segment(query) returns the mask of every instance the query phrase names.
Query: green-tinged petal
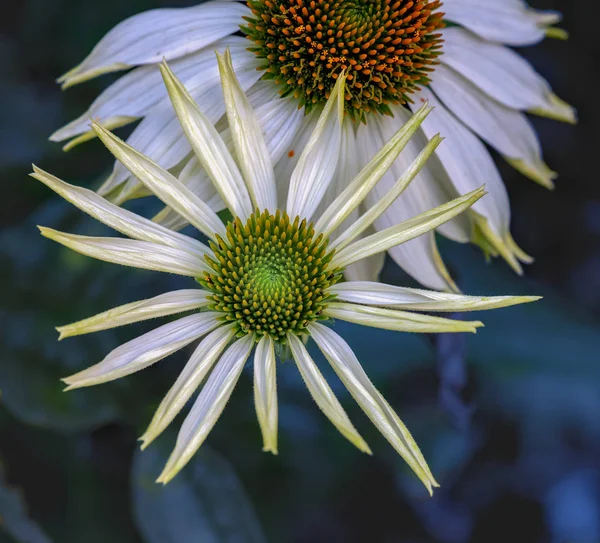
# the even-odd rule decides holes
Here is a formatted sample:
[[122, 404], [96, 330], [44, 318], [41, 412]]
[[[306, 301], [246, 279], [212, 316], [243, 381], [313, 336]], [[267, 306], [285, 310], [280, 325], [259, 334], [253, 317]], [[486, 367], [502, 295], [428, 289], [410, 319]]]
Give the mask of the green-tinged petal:
[[333, 257], [332, 266], [344, 267], [351, 263], [389, 249], [432, 230], [456, 216], [470, 207], [485, 194], [484, 186], [476, 190], [406, 221], [350, 244]]
[[334, 231], [365, 198], [372, 189], [388, 170], [424, 120], [432, 110], [426, 103], [415, 113], [377, 153], [344, 190], [332, 203], [319, 219], [315, 226], [316, 230], [327, 235]]
[[331, 182], [336, 171], [341, 142], [341, 126], [343, 121], [345, 96], [345, 83], [346, 77], [343, 73], [338, 79], [335, 86], [324, 108], [291, 176], [287, 201], [286, 210], [290, 217], [300, 216], [309, 221], [312, 217]]
[[276, 377], [276, 363], [274, 341], [268, 336], [264, 336], [257, 345], [254, 357], [254, 392], [255, 408], [263, 439], [263, 451], [278, 454], [278, 407]]
[[549, 93], [546, 101], [548, 105], [529, 109], [529, 113], [572, 124], [577, 124], [577, 113], [576, 109], [553, 93]]
[[217, 54], [228, 121], [232, 137], [237, 159], [255, 208], [276, 212], [277, 198], [274, 172], [270, 154], [267, 146], [257, 117], [235, 75], [229, 50], [223, 55]]
[[475, 333], [477, 328], [484, 325], [478, 321], [465, 321], [449, 319], [392, 309], [385, 309], [377, 307], [372, 307], [351, 303], [331, 302], [324, 312], [327, 316], [370, 327], [406, 332], [425, 333], [470, 332]]
[[104, 144], [111, 152], [130, 172], [167, 205], [173, 208], [193, 225], [210, 238], [215, 239], [215, 233], [224, 234], [224, 225], [210, 207], [193, 193], [175, 177], [148, 158], [130, 146], [97, 123], [93, 122], [92, 127]]
[[311, 335], [343, 383], [371, 421], [394, 448], [406, 461], [426, 487], [431, 495], [434, 487], [439, 486], [435, 480], [413, 437], [397, 415], [369, 379], [349, 346], [337, 333], [318, 323], [314, 323], [308, 326]]
[[33, 165], [34, 173], [29, 175], [43, 183], [69, 202], [102, 223], [125, 235], [134, 239], [165, 245], [178, 249], [182, 249], [197, 254], [200, 258], [209, 250], [207, 246], [198, 241], [186, 236], [176, 233], [137, 214], [119, 207], [109, 202], [94, 192], [87, 189], [69, 184]]
[[78, 373], [63, 379], [68, 386], [66, 390], [96, 385], [117, 379], [144, 369], [180, 349], [219, 326], [218, 313], [212, 312], [204, 312], [185, 317], [159, 327], [120, 346], [107, 355], [102, 361]]
[[368, 454], [372, 454], [367, 444], [354, 427], [325, 379], [310, 356], [303, 343], [298, 337], [292, 334], [288, 334], [287, 338], [294, 359], [301, 375], [311, 395], [321, 410], [340, 432], [344, 436], [360, 450]]
[[443, 312], [462, 312], [495, 309], [540, 300], [540, 296], [494, 296], [490, 297], [478, 296], [469, 296], [457, 294], [395, 286], [382, 283], [367, 281], [351, 281], [331, 286], [327, 292], [336, 296], [336, 300], [358, 304], [371, 305], [412, 311]]
[[160, 404], [150, 424], [145, 432], [140, 438], [142, 442], [142, 449], [146, 448], [152, 441], [162, 433], [178, 414], [198, 388], [235, 334], [233, 327], [225, 325], [214, 330], [202, 340], [190, 358], [176, 381]]
[[162, 62], [160, 69], [172, 103], [184, 131], [201, 165], [213, 182], [225, 202], [232, 213], [245, 221], [252, 212], [252, 206], [249, 195], [240, 171], [218, 131], [202, 112], [193, 99], [165, 62]]
[[254, 345], [254, 338], [251, 333], [231, 345], [221, 358], [209, 377], [190, 412], [184, 422], [178, 435], [176, 446], [157, 482], [165, 484], [169, 482], [189, 461], [202, 444], [218, 419], [230, 397]]
[[93, 237], [70, 234], [39, 226], [42, 235], [82, 254], [104, 261], [137, 268], [158, 271], [192, 277], [198, 277], [209, 268], [203, 258], [183, 250], [148, 242], [118, 238], [98, 237]]
[[152, 298], [123, 305], [74, 323], [55, 328], [60, 333], [59, 340], [70, 337], [118, 327], [137, 322], [194, 310], [205, 306], [210, 303], [206, 296], [211, 293], [198, 289], [186, 289], [163, 294]]
[[477, 245], [489, 256], [496, 256], [500, 255], [518, 275], [523, 275], [523, 270], [518, 257], [514, 252], [513, 247], [509, 241], [509, 235], [502, 237], [495, 232], [490, 226], [488, 220], [477, 212], [470, 210], [470, 213], [473, 218], [474, 229], [472, 242]]
[[383, 213], [387, 210], [402, 193], [425, 165], [428, 159], [443, 140], [438, 134], [430, 140], [427, 145], [410, 166], [398, 180], [380, 200], [370, 207], [348, 228], [335, 239], [331, 246], [339, 251], [355, 240], [361, 234]]

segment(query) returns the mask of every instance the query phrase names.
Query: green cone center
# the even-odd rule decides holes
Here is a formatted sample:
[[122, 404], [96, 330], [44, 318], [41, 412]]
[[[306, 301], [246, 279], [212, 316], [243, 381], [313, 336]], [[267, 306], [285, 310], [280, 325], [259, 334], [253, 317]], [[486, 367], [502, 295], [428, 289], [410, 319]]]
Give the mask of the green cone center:
[[346, 110], [353, 119], [365, 120], [366, 112], [390, 113], [389, 104], [402, 104], [409, 100], [410, 93], [429, 82], [428, 75], [433, 69], [441, 50], [441, 35], [435, 31], [443, 27], [441, 2], [436, 0], [251, 0], [247, 2], [254, 15], [245, 18], [248, 23], [241, 28], [254, 43], [249, 49], [264, 61], [260, 68], [265, 71], [263, 78], [274, 80], [280, 87], [284, 96], [294, 95], [307, 110], [327, 100], [341, 72], [347, 70]]
[[341, 271], [329, 267], [334, 252], [327, 250], [328, 241], [321, 235], [316, 235], [312, 224], [297, 217], [292, 222], [287, 214], [278, 212], [274, 216], [266, 211], [252, 214], [245, 224], [238, 218], [226, 225], [226, 238], [217, 237], [217, 241], [210, 244], [214, 255], [206, 257], [212, 271], [198, 280], [213, 295], [210, 308], [223, 314], [223, 320], [235, 324], [239, 337], [252, 332], [258, 337], [268, 335], [278, 342], [285, 343], [286, 333], [302, 334], [310, 322], [324, 318], [323, 311], [331, 297], [326, 292], [327, 288], [341, 280]]

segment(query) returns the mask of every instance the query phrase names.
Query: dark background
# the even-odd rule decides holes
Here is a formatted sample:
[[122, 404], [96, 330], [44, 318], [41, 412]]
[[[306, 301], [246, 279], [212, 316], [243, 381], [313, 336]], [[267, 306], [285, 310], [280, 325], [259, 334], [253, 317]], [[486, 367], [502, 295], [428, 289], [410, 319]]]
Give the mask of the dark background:
[[[537, 260], [520, 280], [500, 260], [487, 265], [477, 249], [443, 242], [442, 251], [462, 289], [471, 294], [544, 294], [543, 302], [481, 315], [487, 326], [475, 336], [418, 337], [337, 325], [350, 339], [368, 373], [411, 428], [441, 485], [433, 500], [333, 378], [333, 387], [375, 453], [371, 459], [355, 450], [321, 416], [291, 364], [279, 365], [280, 455], [263, 454], [252, 399], [251, 369], [243, 376], [224, 415], [194, 461], [165, 489], [153, 483], [176, 436], [166, 434], [141, 455], [135, 443], [186, 358], [181, 352], [150, 369], [114, 383], [64, 394], [58, 379], [99, 361], [109, 350], [153, 326], [142, 324], [58, 343], [54, 327], [123, 303], [155, 295], [183, 284], [181, 279], [100, 263], [58, 247], [38, 234], [36, 223], [70, 231], [105, 232], [28, 176], [31, 161], [70, 182], [95, 187], [112, 166], [109, 154], [96, 140], [66, 154], [46, 139], [52, 131], [81, 113], [112, 77], [106, 76], [62, 93], [53, 80], [80, 61], [104, 33], [127, 16], [149, 8], [187, 5], [173, 0], [26, 0], [1, 2], [0, 13], [0, 399], [0, 541], [37, 543], [340, 542], [411, 542], [473, 543], [516, 542], [599, 543], [600, 539], [600, 187], [598, 180], [598, 41], [594, 25], [600, 10], [594, 0], [538, 0], [533, 5], [563, 10], [569, 42], [550, 41], [521, 51], [552, 84], [557, 94], [577, 107], [581, 121], [576, 127], [534, 118], [550, 166], [561, 174], [554, 192], [546, 191], [500, 163], [512, 200], [514, 238]], [[386, 280], [406, 284], [406, 279], [390, 265], [385, 270]]]

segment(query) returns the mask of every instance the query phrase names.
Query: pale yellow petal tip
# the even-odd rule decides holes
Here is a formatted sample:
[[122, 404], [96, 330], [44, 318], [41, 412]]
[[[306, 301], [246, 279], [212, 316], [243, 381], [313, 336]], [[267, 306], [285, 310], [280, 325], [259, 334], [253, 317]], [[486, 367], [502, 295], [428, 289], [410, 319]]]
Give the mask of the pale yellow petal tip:
[[[472, 242], [480, 247], [487, 256], [496, 256], [500, 255], [518, 275], [523, 275], [523, 268], [518, 260], [528, 263], [530, 257], [518, 248], [510, 236], [510, 234], [505, 235], [503, 239], [497, 233], [492, 230], [487, 219], [471, 209], [474, 227], [472, 237]], [[522, 256], [527, 258], [519, 258]], [[519, 251], [518, 253], [515, 248]]]
[[556, 27], [548, 27], [545, 31], [546, 37], [550, 39], [555, 39], [564, 41], [568, 40], [570, 35], [568, 31], [564, 29]]
[[55, 327], [55, 329], [59, 334], [58, 341], [62, 341], [64, 339], [68, 337], [70, 337], [70, 335], [67, 330], [66, 332], [64, 329], [66, 327]]
[[554, 190], [555, 186], [554, 181], [558, 176], [558, 173], [554, 171], [543, 162], [536, 165], [529, 164], [521, 159], [516, 159], [505, 157], [506, 161], [515, 169], [528, 178], [542, 186], [550, 190]]
[[270, 453], [277, 456], [278, 454], [278, 449], [276, 445], [269, 445], [265, 444], [262, 449], [262, 451], [266, 453]]
[[529, 113], [574, 125], [578, 123], [577, 111], [575, 108], [565, 101], [553, 93], [548, 94], [548, 107], [543, 107], [533, 108], [529, 110]]
[[175, 468], [167, 466], [159, 476], [156, 480], [156, 484], [157, 483], [165, 485], [169, 483], [179, 472], [182, 468]]

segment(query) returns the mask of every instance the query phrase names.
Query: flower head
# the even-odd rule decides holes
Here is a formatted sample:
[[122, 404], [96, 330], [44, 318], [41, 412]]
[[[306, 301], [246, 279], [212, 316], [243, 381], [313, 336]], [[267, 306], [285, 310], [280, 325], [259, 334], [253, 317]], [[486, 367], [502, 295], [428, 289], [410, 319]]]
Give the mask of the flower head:
[[[56, 142], [72, 138], [66, 149], [96, 136], [87, 126], [90, 116], [111, 129], [142, 119], [127, 142], [173, 173], [194, 193], [203, 197], [216, 212], [228, 203], [214, 191], [203, 167], [187, 143], [165, 95], [157, 65], [164, 56], [214, 124], [225, 114], [213, 50], [230, 48], [240, 83], [256, 111], [277, 176], [280, 196], [284, 202], [289, 178], [320, 112], [342, 72], [346, 73], [345, 118], [339, 157], [331, 157], [332, 167], [337, 169], [336, 179], [324, 197], [324, 206], [339, 194], [384, 144], [426, 101], [437, 108], [426, 118], [400, 156], [366, 199], [368, 207], [379, 200], [417, 156], [425, 141], [442, 132], [447, 141], [419, 173], [419, 180], [372, 223], [377, 232], [486, 183], [490, 196], [476, 203], [469, 212], [437, 228], [439, 233], [457, 242], [475, 242], [489, 255], [503, 257], [518, 274], [531, 258], [517, 246], [510, 233], [510, 205], [503, 182], [483, 140], [524, 175], [551, 189], [556, 174], [545, 164], [537, 137], [524, 113], [532, 113], [574, 123], [574, 109], [558, 98], [532, 67], [508, 47], [532, 45], [547, 36], [564, 39], [567, 33], [553, 26], [561, 19], [558, 13], [530, 9], [524, 0], [346, 0], [339, 1], [271, 0], [232, 1], [209, 1], [191, 8], [154, 10], [129, 18], [110, 31], [81, 64], [59, 79], [65, 88], [104, 73], [135, 67], [100, 95], [87, 112], [51, 136]], [[388, 251], [392, 258], [408, 273], [430, 289], [457, 290], [437, 250], [433, 231]], [[149, 193], [138, 180], [118, 162], [99, 192], [117, 204]], [[346, 271], [350, 277], [376, 280], [384, 255], [377, 255]], [[162, 224], [181, 227], [185, 222], [166, 209], [158, 217]], [[221, 122], [222, 137], [228, 142], [228, 128]]]
[[107, 382], [139, 371], [202, 337], [184, 369], [158, 408], [142, 439], [145, 448], [169, 425], [201, 384], [205, 382], [180, 430], [175, 448], [159, 480], [166, 483], [186, 464], [206, 438], [224, 408], [249, 357], [254, 352], [255, 405], [266, 451], [277, 452], [276, 345], [288, 348], [315, 402], [342, 434], [365, 453], [371, 450], [353, 426], [303, 343], [310, 336], [363, 410], [430, 491], [437, 485], [417, 445], [402, 422], [368, 378], [349, 346], [328, 324], [337, 319], [377, 328], [414, 332], [474, 332], [482, 323], [447, 319], [414, 312], [462, 311], [500, 307], [534, 300], [528, 297], [469, 297], [359, 281], [341, 282], [342, 273], [352, 264], [410, 240], [437, 227], [470, 207], [485, 194], [481, 188], [377, 233], [364, 235], [370, 226], [408, 186], [441, 141], [438, 136], [429, 141], [411, 166], [400, 176], [385, 196], [356, 220], [347, 220], [389, 168], [430, 110], [426, 105], [413, 116], [320, 214], [316, 212], [336, 172], [328, 163], [340, 145], [346, 77], [340, 74], [292, 174], [286, 207], [278, 208], [275, 172], [257, 118], [233, 71], [229, 52], [219, 62], [234, 159], [222, 138], [165, 62], [161, 69], [174, 109], [193, 150], [234, 219], [224, 223], [206, 202], [175, 177], [96, 122], [92, 129], [122, 164], [154, 194], [208, 238], [208, 245], [112, 204], [94, 192], [70, 185], [36, 168], [32, 176], [87, 213], [131, 239], [83, 237], [41, 227], [42, 234], [83, 254], [110, 262], [193, 277], [201, 287], [177, 291], [125, 305], [58, 329], [62, 338], [183, 312], [191, 313], [155, 329], [113, 350], [100, 363], [64, 379], [70, 389]]

